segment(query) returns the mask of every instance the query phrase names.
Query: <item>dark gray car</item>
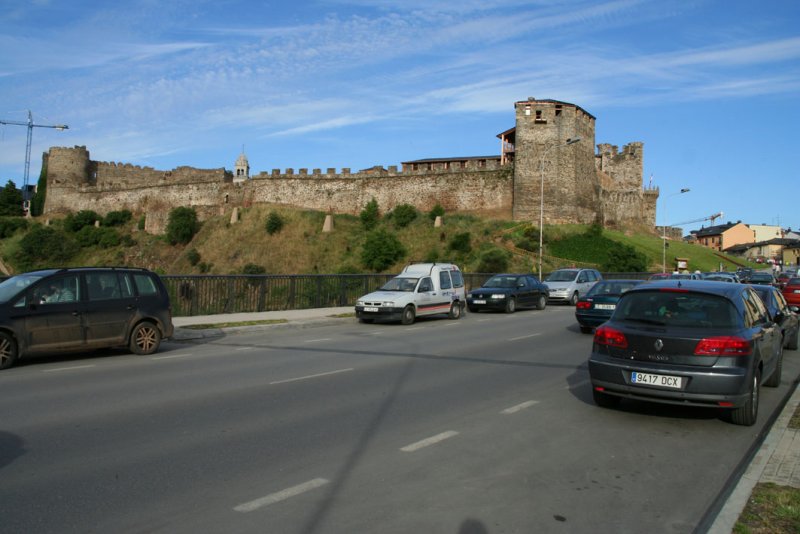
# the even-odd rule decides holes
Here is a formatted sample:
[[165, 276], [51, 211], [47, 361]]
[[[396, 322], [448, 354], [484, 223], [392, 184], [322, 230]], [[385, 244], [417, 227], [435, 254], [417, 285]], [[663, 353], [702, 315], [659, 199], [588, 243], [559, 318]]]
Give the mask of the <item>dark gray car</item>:
[[733, 423], [752, 426], [757, 419], [760, 385], [778, 386], [781, 378], [783, 347], [781, 331], [754, 290], [746, 285], [707, 281], [675, 280], [642, 284], [625, 293], [620, 300], [610, 320], [596, 330], [589, 365], [589, 369], [595, 402], [600, 406], [613, 407], [625, 398], [685, 406], [724, 408]]
[[122, 268], [70, 268], [36, 271], [14, 276], [0, 283], [0, 369], [11, 367], [19, 358], [38, 353], [51, 353], [123, 346], [138, 354], [151, 354], [159, 348], [161, 340], [173, 336], [170, 301], [165, 286], [156, 274], [144, 269]]

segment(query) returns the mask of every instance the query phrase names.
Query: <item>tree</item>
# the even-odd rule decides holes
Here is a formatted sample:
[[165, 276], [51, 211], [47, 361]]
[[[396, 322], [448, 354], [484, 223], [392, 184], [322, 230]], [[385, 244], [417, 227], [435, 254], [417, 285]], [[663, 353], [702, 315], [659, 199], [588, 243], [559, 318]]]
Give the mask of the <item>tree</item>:
[[284, 221], [276, 211], [271, 211], [268, 216], [265, 227], [268, 234], [272, 235], [278, 232], [282, 229], [284, 225]]
[[186, 244], [190, 242], [199, 229], [199, 225], [196, 213], [194, 209], [189, 207], [177, 207], [170, 211], [166, 231], [168, 241], [172, 244]]
[[645, 272], [648, 268], [648, 261], [646, 257], [631, 246], [620, 243], [616, 243], [608, 250], [608, 259], [601, 266], [602, 270], [608, 272]]
[[22, 209], [23, 199], [22, 192], [17, 188], [13, 181], [9, 180], [4, 188], [0, 190], [0, 216], [23, 216], [23, 207]]
[[373, 230], [379, 221], [380, 218], [377, 201], [373, 198], [370, 202], [368, 202], [360, 214], [360, 219], [363, 225], [366, 230]]
[[417, 218], [418, 213], [415, 207], [409, 204], [401, 204], [396, 206], [392, 212], [392, 217], [396, 226], [399, 228], [403, 228], [407, 226]]
[[79, 247], [69, 235], [62, 231], [53, 228], [37, 225], [21, 239], [19, 245], [19, 251], [17, 256], [20, 266], [24, 270], [29, 270], [38, 266], [55, 266], [62, 265], [71, 259], [74, 254], [78, 252]]
[[502, 250], [497, 248], [492, 248], [483, 253], [478, 268], [478, 272], [485, 273], [499, 273], [507, 271], [509, 260], [509, 254]]
[[404, 257], [407, 252], [396, 235], [383, 229], [379, 229], [371, 232], [367, 235], [362, 254], [362, 262], [364, 266], [376, 272], [383, 271]]
[[43, 214], [46, 197], [47, 183], [47, 158], [43, 158], [43, 162], [35, 193], [31, 200], [30, 210], [32, 216], [38, 216]]

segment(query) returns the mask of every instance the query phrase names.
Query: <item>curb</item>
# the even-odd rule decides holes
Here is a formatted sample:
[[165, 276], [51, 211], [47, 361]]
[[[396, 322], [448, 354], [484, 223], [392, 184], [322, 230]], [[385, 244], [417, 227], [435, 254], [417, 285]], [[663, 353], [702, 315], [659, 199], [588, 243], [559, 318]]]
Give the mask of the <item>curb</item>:
[[195, 329], [176, 327], [170, 341], [181, 342], [220, 337], [268, 329], [287, 328], [293, 328], [295, 329], [338, 324], [344, 321], [354, 320], [352, 317], [324, 317], [319, 318], [292, 320], [288, 320], [282, 323], [236, 326], [217, 328]]

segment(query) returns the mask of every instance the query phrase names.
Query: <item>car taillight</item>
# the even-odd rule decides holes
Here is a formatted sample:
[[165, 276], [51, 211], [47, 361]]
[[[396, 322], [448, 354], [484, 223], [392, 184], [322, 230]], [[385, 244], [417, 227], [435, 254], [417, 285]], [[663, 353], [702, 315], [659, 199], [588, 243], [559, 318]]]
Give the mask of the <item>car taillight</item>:
[[697, 344], [694, 351], [694, 355], [727, 356], [745, 356], [752, 354], [752, 348], [750, 342], [743, 338], [735, 336], [718, 336], [703, 339]]
[[590, 309], [592, 305], [592, 303], [588, 301], [578, 301], [576, 305], [576, 309]]
[[593, 341], [599, 345], [604, 345], [624, 349], [628, 347], [628, 342], [626, 336], [621, 332], [613, 328], [605, 326], [602, 326], [596, 329]]

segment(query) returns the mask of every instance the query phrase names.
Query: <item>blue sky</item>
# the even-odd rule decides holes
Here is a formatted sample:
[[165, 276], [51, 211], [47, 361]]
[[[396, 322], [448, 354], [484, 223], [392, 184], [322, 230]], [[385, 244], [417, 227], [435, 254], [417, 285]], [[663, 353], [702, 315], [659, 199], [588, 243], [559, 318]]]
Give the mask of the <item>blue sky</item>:
[[[632, 141], [644, 142], [644, 175], [661, 189], [657, 222], [671, 224], [698, 219], [722, 211], [726, 220], [800, 228], [797, 134], [800, 117], [800, 1], [699, 0], [525, 1], [512, 0], [406, 1], [371, 0], [251, 1], [159, 0], [117, 1], [0, 0], [0, 119], [25, 121], [30, 108], [37, 124], [68, 124], [69, 131], [34, 128], [30, 180], [37, 181], [43, 152], [52, 146], [86, 145], [94, 160], [132, 163], [167, 170], [180, 166], [231, 169], [243, 145], [253, 174], [275, 168], [362, 168], [424, 158], [499, 154], [498, 133], [514, 126], [514, 102], [531, 97], [574, 102], [597, 117], [595, 142], [622, 145]], [[26, 127], [0, 125], [0, 180], [22, 182]], [[682, 225], [687, 230], [701, 226], [700, 222]]]

